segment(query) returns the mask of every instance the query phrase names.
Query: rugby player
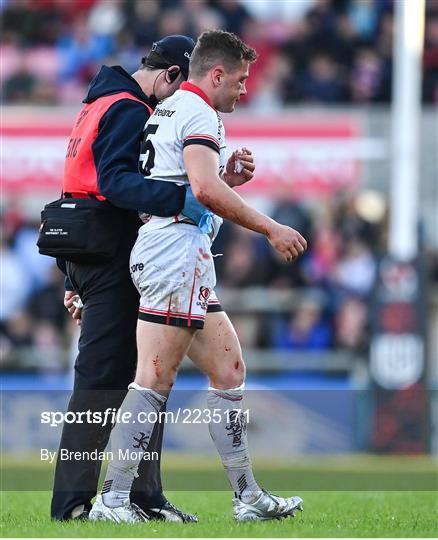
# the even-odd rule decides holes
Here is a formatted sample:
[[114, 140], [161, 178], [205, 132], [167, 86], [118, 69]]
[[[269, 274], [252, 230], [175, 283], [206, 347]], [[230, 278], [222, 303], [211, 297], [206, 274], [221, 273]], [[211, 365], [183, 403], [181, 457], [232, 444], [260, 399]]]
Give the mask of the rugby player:
[[[288, 261], [294, 261], [307, 247], [305, 239], [294, 229], [280, 224], [248, 205], [231, 187], [247, 180], [253, 173], [244, 165], [249, 153], [234, 153], [226, 164], [224, 128], [218, 112], [232, 112], [238, 99], [246, 93], [245, 82], [248, 77], [250, 64], [256, 60], [256, 52], [233, 34], [221, 31], [206, 31], [200, 37], [191, 56], [188, 79], [173, 96], [160, 103], [146, 125], [146, 140], [140, 158], [147, 176], [159, 181], [190, 185], [195, 199], [206, 208], [197, 226], [182, 213], [173, 217], [143, 216], [144, 222], [131, 255], [131, 276], [141, 296], [137, 329], [138, 364], [135, 378], [121, 407], [122, 412], [130, 412], [133, 418], [154, 417], [148, 413], [160, 412], [169, 395], [179, 366], [185, 354], [209, 377], [207, 404], [212, 416], [220, 410], [220, 422], [209, 422], [209, 430], [235, 495], [233, 501], [233, 514], [237, 521], [266, 520], [290, 516], [303, 507], [301, 497], [284, 498], [272, 495], [259, 487], [252, 472], [244, 415], [240, 414], [245, 378], [245, 367], [236, 332], [214, 293], [215, 281], [214, 261], [210, 249], [223, 218], [264, 235], [273, 247]], [[90, 514], [90, 519], [135, 522], [146, 520], [143, 512], [129, 501], [130, 490], [154, 427], [154, 423], [118, 423], [113, 429], [110, 440], [114, 458], [109, 465], [101, 495], [97, 497]], [[128, 459], [120, 458], [130, 449], [142, 450]], [[244, 163], [243, 171], [237, 172], [238, 160]]]

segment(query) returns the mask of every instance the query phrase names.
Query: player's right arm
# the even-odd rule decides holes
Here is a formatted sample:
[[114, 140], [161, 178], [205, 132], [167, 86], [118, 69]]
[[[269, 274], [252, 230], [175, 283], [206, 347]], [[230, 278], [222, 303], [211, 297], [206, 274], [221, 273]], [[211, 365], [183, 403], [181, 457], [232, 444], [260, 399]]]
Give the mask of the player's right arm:
[[219, 169], [219, 156], [214, 150], [204, 145], [192, 144], [184, 148], [183, 153], [184, 164], [194, 195], [199, 202], [216, 214], [246, 228], [265, 235], [273, 247], [289, 261], [296, 259], [304, 252], [307, 246], [306, 241], [299, 232], [289, 227], [280, 224], [255, 209], [249, 205], [221, 179], [218, 173]]

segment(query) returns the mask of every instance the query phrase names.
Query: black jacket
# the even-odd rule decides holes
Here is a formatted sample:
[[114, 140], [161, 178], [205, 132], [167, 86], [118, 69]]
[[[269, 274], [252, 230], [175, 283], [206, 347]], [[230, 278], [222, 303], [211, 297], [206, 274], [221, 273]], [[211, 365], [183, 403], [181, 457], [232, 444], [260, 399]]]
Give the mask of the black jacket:
[[[133, 218], [138, 211], [165, 217], [180, 213], [184, 205], [186, 188], [170, 183], [152, 180], [143, 176], [138, 170], [140, 148], [144, 127], [149, 117], [148, 109], [136, 101], [123, 99], [113, 104], [101, 118], [97, 135], [92, 145], [92, 149], [96, 169], [99, 192], [117, 207], [133, 211]], [[128, 92], [149, 105], [148, 99], [136, 81], [120, 66], [103, 66], [90, 83], [84, 103], [91, 103], [100, 97], [124, 92]], [[64, 261], [57, 259], [57, 265], [66, 275], [66, 266]], [[66, 276], [65, 285], [66, 290], [74, 289]], [[138, 226], [142, 223], [138, 220]]]
[[[99, 123], [98, 134], [92, 145], [92, 150], [97, 173], [99, 192], [117, 207], [129, 209], [166, 217], [180, 213], [184, 205], [185, 188], [174, 184], [155, 181], [144, 177], [138, 170], [140, 145], [145, 124], [149, 117], [148, 109], [138, 102], [127, 99], [123, 99], [113, 104], [102, 117]], [[136, 81], [124, 70], [119, 66], [109, 67], [103, 66], [91, 82], [84, 103], [91, 103], [100, 97], [124, 92], [128, 92], [148, 104], [148, 99]]]

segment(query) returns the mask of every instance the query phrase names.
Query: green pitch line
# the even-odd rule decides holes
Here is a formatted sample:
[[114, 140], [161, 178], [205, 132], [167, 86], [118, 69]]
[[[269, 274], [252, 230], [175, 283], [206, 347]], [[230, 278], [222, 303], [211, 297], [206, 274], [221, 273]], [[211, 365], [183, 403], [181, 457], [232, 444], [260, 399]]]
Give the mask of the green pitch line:
[[199, 523], [187, 525], [152, 522], [143, 524], [125, 525], [85, 522], [51, 522], [49, 516], [50, 492], [9, 492], [0, 494], [1, 522], [1, 537], [126, 537], [149, 538], [172, 537], [186, 538], [203, 537], [393, 537], [436, 537], [437, 496], [433, 492], [304, 492], [299, 494], [304, 498], [305, 510], [294, 519], [246, 524], [236, 524], [231, 517], [231, 497], [229, 492], [167, 492], [168, 498], [186, 511], [199, 513]]

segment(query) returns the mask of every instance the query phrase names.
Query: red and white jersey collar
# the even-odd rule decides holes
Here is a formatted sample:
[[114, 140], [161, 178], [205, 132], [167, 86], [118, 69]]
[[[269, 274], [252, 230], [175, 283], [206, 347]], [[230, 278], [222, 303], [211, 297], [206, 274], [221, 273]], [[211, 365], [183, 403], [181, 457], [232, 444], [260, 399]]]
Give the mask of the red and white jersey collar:
[[180, 89], [181, 90], [189, 91], [194, 93], [200, 97], [211, 107], [216, 111], [210, 100], [203, 90], [194, 84], [186, 81], [182, 83], [181, 82]]

